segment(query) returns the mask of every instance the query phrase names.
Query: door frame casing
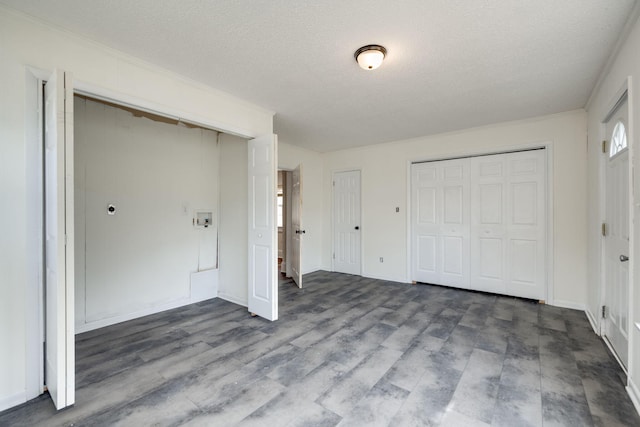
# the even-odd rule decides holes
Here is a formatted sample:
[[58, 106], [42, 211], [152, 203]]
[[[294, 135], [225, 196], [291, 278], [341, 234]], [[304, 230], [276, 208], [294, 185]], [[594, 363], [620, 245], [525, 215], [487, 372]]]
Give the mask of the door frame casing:
[[277, 169], [284, 172], [283, 180], [286, 182], [284, 195], [285, 219], [284, 227], [286, 252], [285, 255], [285, 277], [291, 277], [292, 275], [291, 263], [292, 251], [292, 236], [293, 232], [292, 221], [292, 206], [291, 202], [292, 190], [292, 169], [280, 168]]
[[[615, 112], [624, 96], [628, 104], [628, 127], [627, 132], [629, 161], [628, 166], [628, 172], [629, 184], [628, 188], [629, 230], [629, 257], [631, 261], [629, 265], [628, 290], [628, 314], [627, 318], [628, 342], [627, 360], [629, 364], [626, 368], [615, 352], [607, 339], [602, 339], [627, 375], [631, 372], [633, 361], [631, 355], [633, 341], [634, 315], [633, 304], [634, 296], [633, 287], [635, 272], [634, 263], [635, 265], [634, 244], [635, 240], [633, 218], [635, 201], [634, 197], [633, 168], [634, 157], [633, 130], [633, 112], [631, 103], [632, 77], [628, 76], [613, 96], [608, 104], [602, 119], [599, 125], [600, 141], [608, 140], [606, 126], [608, 121]], [[605, 323], [600, 311], [606, 302], [606, 282], [605, 247], [604, 236], [600, 235], [599, 244], [600, 264], [599, 303], [595, 321], [594, 330], [599, 336], [604, 337]], [[600, 158], [599, 165], [600, 171], [599, 184], [600, 188], [599, 195], [600, 223], [606, 222], [606, 170], [609, 160], [607, 153], [598, 152]]]
[[[545, 302], [552, 305], [556, 305], [554, 294], [554, 249], [553, 240], [554, 232], [553, 213], [554, 209], [553, 202], [553, 180], [554, 176], [553, 161], [553, 141], [542, 141], [516, 145], [512, 145], [473, 151], [455, 152], [433, 156], [422, 156], [409, 159], [406, 164], [407, 194], [406, 218], [407, 224], [406, 247], [407, 253], [406, 276], [409, 283], [413, 280], [411, 272], [413, 255], [412, 250], [412, 242], [411, 211], [412, 207], [411, 194], [412, 177], [411, 170], [412, 163], [429, 162], [462, 158], [492, 155], [536, 149], [545, 149], [546, 172], [545, 179], [546, 226], [545, 235], [546, 257], [545, 261], [546, 265], [545, 277], [546, 281], [545, 292]], [[562, 300], [561, 305], [570, 308], [580, 308]]]
[[43, 128], [44, 124], [43, 105], [43, 85], [50, 73], [27, 67], [25, 71], [26, 110], [25, 123], [25, 157], [27, 173], [26, 189], [27, 217], [26, 243], [27, 253], [38, 255], [26, 257], [26, 270], [27, 283], [25, 290], [25, 299], [28, 304], [37, 301], [33, 307], [26, 310], [26, 375], [25, 401], [36, 397], [45, 391], [44, 384], [44, 273], [44, 158], [44, 149]]
[[335, 181], [335, 176], [337, 173], [352, 172], [359, 172], [360, 176], [359, 190], [360, 200], [360, 210], [359, 215], [360, 231], [359, 235], [360, 245], [360, 255], [359, 253], [360, 262], [359, 275], [362, 275], [365, 268], [364, 251], [363, 251], [365, 239], [363, 229], [362, 218], [364, 218], [364, 204], [362, 187], [363, 179], [363, 168], [347, 168], [333, 169], [331, 172], [331, 231], [332, 235], [331, 239], [332, 243], [331, 270], [335, 272], [335, 259], [334, 257], [336, 248], [335, 235], [335, 188], [333, 184]]
[[[37, 256], [28, 256], [26, 262], [26, 271], [27, 283], [25, 289], [25, 325], [26, 339], [25, 354], [26, 376], [24, 393], [12, 397], [9, 407], [23, 403], [40, 395], [45, 391], [44, 382], [44, 310], [44, 223], [42, 217], [34, 224], [28, 223], [26, 234], [27, 248], [36, 248]], [[44, 203], [42, 199], [44, 192], [42, 181], [44, 164], [42, 158], [44, 140], [42, 133], [44, 119], [42, 111], [44, 93], [42, 87], [53, 71], [29, 66], [25, 66], [25, 111], [30, 112], [37, 111], [39, 114], [25, 114], [25, 167], [27, 171], [38, 171], [27, 179], [26, 184], [28, 220], [33, 217], [43, 215]], [[182, 111], [172, 111], [169, 107], [119, 92], [79, 79], [74, 76], [74, 95], [79, 94], [161, 116], [195, 124], [210, 129], [247, 139], [256, 137], [249, 130], [232, 128], [205, 120], [195, 114]], [[75, 295], [75, 288], [71, 290]]]
[[[302, 266], [303, 254], [303, 235], [298, 233], [300, 229], [304, 235], [303, 206], [303, 163], [299, 163], [297, 166], [287, 173], [286, 178], [288, 183], [289, 211], [290, 216], [288, 222], [290, 232], [288, 237], [290, 245], [289, 253], [290, 257], [287, 266], [287, 271], [291, 272], [290, 276], [295, 284], [301, 289], [304, 275]], [[297, 212], [298, 228], [294, 229], [293, 213], [295, 204], [293, 200], [294, 188], [294, 174], [297, 174]], [[295, 251], [293, 242], [297, 239], [297, 250], [296, 257], [298, 270], [296, 275], [293, 268], [294, 264], [292, 261]]]

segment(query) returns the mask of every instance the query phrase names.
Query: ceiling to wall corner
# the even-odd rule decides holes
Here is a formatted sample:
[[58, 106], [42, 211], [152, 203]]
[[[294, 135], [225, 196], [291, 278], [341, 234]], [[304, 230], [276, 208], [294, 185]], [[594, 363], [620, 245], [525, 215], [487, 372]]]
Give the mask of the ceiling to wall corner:
[[[275, 111], [274, 127], [280, 141], [322, 152], [404, 139], [583, 108], [634, 7], [636, 0], [408, 0], [400, 2], [385, 0], [316, 1], [282, 0], [159, 1], [155, 0], [0, 0], [3, 4], [37, 18]], [[385, 46], [388, 52], [383, 65], [373, 72], [359, 69], [353, 55], [360, 46], [375, 43]]]

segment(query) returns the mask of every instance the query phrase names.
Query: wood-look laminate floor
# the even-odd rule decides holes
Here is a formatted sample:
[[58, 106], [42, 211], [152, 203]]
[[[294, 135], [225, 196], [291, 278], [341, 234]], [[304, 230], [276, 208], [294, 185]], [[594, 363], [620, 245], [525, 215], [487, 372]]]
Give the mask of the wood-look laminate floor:
[[146, 426], [150, 425], [343, 426], [387, 425], [400, 426], [438, 425], [447, 426], [591, 426], [640, 425], [640, 420], [623, 388], [620, 369], [601, 340], [593, 332], [583, 312], [546, 306], [518, 299], [426, 285], [413, 286], [320, 271], [305, 276], [305, 288], [301, 290], [286, 281], [280, 285], [280, 320], [272, 322], [250, 317], [245, 308], [217, 299], [77, 335], [76, 406], [56, 413], [47, 395], [0, 414], [0, 425]]

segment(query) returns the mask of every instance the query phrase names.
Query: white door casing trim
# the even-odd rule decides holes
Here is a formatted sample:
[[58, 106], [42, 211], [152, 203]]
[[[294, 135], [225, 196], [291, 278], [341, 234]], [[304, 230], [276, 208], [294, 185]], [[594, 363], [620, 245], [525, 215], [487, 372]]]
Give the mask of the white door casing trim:
[[287, 261], [287, 268], [291, 268], [291, 277], [296, 285], [300, 288], [302, 288], [303, 275], [302, 270], [302, 262], [303, 234], [305, 233], [303, 221], [303, 200], [302, 196], [303, 190], [303, 184], [302, 175], [304, 167], [300, 163], [291, 173], [291, 178], [287, 180], [291, 183], [290, 196], [288, 202], [291, 206], [291, 215], [290, 224], [292, 232], [290, 236], [291, 249], [290, 250], [291, 257]]
[[[633, 359], [632, 355], [635, 331], [634, 324], [635, 315], [633, 302], [634, 298], [635, 256], [634, 252], [635, 241], [634, 212], [635, 208], [634, 185], [634, 157], [635, 157], [633, 108], [632, 101], [632, 77], [628, 76], [624, 81], [611, 99], [602, 113], [602, 119], [599, 126], [600, 141], [608, 140], [606, 125], [625, 96], [628, 104], [628, 123], [627, 130], [628, 136], [629, 176], [628, 196], [629, 204], [629, 261], [628, 300], [628, 350], [627, 355], [628, 365], [625, 369], [613, 350], [612, 352], [629, 378], [628, 373], [633, 371]], [[599, 243], [600, 265], [600, 271], [598, 311], [594, 316], [597, 323], [595, 331], [599, 336], [604, 336], [604, 330], [605, 324], [599, 310], [606, 303], [606, 287], [605, 246], [604, 237], [600, 235]], [[608, 162], [608, 155], [599, 151], [599, 206], [600, 210], [599, 214], [600, 222], [606, 222], [606, 173]], [[611, 348], [610, 343], [605, 339], [605, 343]]]
[[80, 81], [76, 81], [75, 89], [75, 93], [99, 100], [119, 105], [141, 111], [161, 116], [186, 123], [247, 139], [257, 137], [250, 130], [234, 127], [199, 116], [196, 114], [172, 108], [166, 105], [154, 103], [143, 99], [120, 92], [113, 91], [87, 82]]
[[[44, 264], [43, 249], [44, 245], [43, 234], [43, 176], [44, 171], [43, 156], [44, 143], [42, 133], [44, 121], [42, 88], [44, 83], [30, 68], [25, 71], [26, 81], [25, 88], [27, 95], [25, 125], [25, 159], [28, 172], [26, 185], [27, 221], [26, 239], [27, 253], [33, 254], [27, 258], [27, 283], [25, 289], [25, 301], [29, 304], [36, 301], [35, 308], [26, 310], [26, 362], [27, 370], [25, 395], [19, 403], [32, 399], [44, 392], [44, 355], [42, 350], [44, 341], [44, 299]], [[6, 408], [0, 402], [0, 411]]]
[[292, 237], [293, 233], [292, 218], [292, 205], [291, 201], [292, 195], [292, 170], [288, 169], [279, 169], [285, 172], [286, 187], [286, 193], [284, 196], [286, 201], [285, 205], [286, 209], [284, 229], [285, 228], [286, 249], [285, 260], [285, 277], [291, 277], [292, 275], [291, 261], [292, 253]]
[[[129, 108], [183, 122], [247, 139], [256, 138], [254, 132], [225, 124], [213, 121], [193, 113], [171, 108], [170, 106], [153, 102], [121, 92], [108, 89], [96, 84], [79, 79], [74, 78], [74, 93]], [[33, 67], [25, 67], [36, 78], [46, 81], [51, 74], [52, 70], [45, 70]]]
[[[44, 392], [44, 356], [42, 344], [44, 340], [44, 313], [43, 294], [44, 280], [42, 274], [38, 278], [29, 280], [25, 289], [27, 309], [26, 328], [26, 362], [27, 380], [25, 392], [19, 396], [13, 396], [10, 407], [36, 397]], [[99, 85], [79, 79], [74, 77], [74, 93], [161, 116], [194, 124], [206, 128], [248, 139], [256, 136], [252, 131], [231, 126], [200, 117], [196, 114], [172, 109], [168, 105], [154, 103], [128, 94], [107, 89]], [[36, 91], [26, 90], [25, 111], [41, 111], [43, 100], [42, 85], [54, 71], [29, 66], [25, 66], [25, 85], [36, 85]], [[43, 241], [44, 225], [41, 220], [40, 226], [27, 225], [26, 241], [39, 241], [41, 249], [44, 245]], [[42, 133], [43, 119], [36, 121], [27, 115], [25, 119], [25, 133], [38, 135]], [[42, 172], [43, 165], [39, 157], [31, 153], [25, 156], [26, 170]], [[28, 271], [43, 270], [43, 259], [36, 260], [37, 257], [27, 258], [27, 278], [31, 277]], [[41, 197], [44, 190], [39, 183], [27, 183], [28, 194]], [[40, 135], [40, 151], [44, 142]], [[38, 207], [33, 202], [29, 202], [29, 206]], [[232, 301], [242, 305], [242, 302]]]

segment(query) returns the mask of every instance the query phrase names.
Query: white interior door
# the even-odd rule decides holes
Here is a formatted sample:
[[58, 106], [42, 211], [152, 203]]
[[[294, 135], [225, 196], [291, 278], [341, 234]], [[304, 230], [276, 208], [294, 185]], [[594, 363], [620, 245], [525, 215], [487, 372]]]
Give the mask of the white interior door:
[[75, 403], [74, 290], [74, 241], [73, 190], [74, 186], [73, 173], [73, 93], [71, 74], [56, 70], [45, 85], [45, 265], [46, 272], [45, 299], [45, 379], [46, 385], [56, 408], [61, 409]]
[[544, 149], [513, 153], [475, 157], [471, 159], [471, 285], [473, 289], [534, 299], [545, 300], [546, 266], [545, 155]]
[[628, 104], [626, 97], [623, 102], [616, 110], [606, 124], [607, 139], [605, 185], [605, 235], [604, 239], [605, 303], [604, 336], [609, 341], [622, 363], [627, 367], [628, 351], [628, 335], [629, 319], [628, 315], [629, 293], [629, 265], [628, 261], [630, 228], [629, 215], [629, 153], [627, 143]]
[[469, 158], [412, 164], [412, 211], [411, 215], [412, 227], [412, 280], [419, 282], [446, 285], [464, 288], [469, 288]]
[[297, 284], [299, 288], [302, 288], [302, 275], [301, 270], [302, 248], [302, 238], [306, 231], [302, 227], [302, 203], [301, 192], [302, 188], [301, 177], [301, 167], [300, 165], [292, 171], [292, 190], [291, 194], [292, 212], [292, 223], [293, 233], [291, 241], [292, 245], [291, 257], [292, 277], [293, 281]]
[[277, 139], [275, 135], [267, 135], [248, 141], [248, 209], [249, 213], [248, 236], [248, 308], [250, 312], [270, 320], [277, 320], [278, 316], [277, 245], [276, 203], [277, 181]]
[[333, 177], [334, 235], [334, 251], [333, 270], [339, 272], [357, 275], [361, 275], [361, 259], [360, 248], [361, 244], [360, 227], [360, 171], [336, 172]]

